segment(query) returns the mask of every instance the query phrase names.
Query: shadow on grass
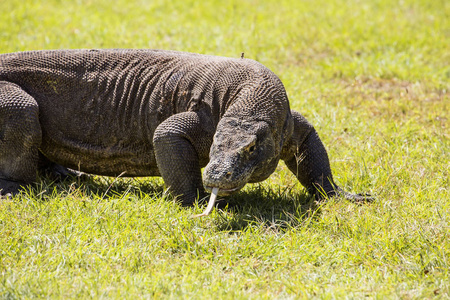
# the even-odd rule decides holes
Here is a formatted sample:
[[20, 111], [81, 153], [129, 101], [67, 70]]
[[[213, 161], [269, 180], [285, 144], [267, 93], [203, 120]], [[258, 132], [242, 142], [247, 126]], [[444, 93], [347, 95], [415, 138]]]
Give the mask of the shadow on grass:
[[28, 191], [37, 196], [36, 199], [44, 200], [57, 194], [64, 195], [75, 194], [82, 197], [97, 198], [102, 198], [107, 199], [113, 197], [122, 197], [126, 194], [130, 194], [139, 197], [149, 196], [153, 198], [162, 196], [164, 192], [164, 187], [157, 179], [151, 178], [119, 178], [100, 176], [83, 175], [79, 177], [70, 176], [61, 180], [56, 180], [47, 176], [41, 176], [36, 184]]
[[258, 226], [262, 225], [265, 229], [278, 232], [288, 230], [295, 227], [303, 225], [307, 219], [315, 218], [320, 215], [320, 209], [321, 205], [315, 201], [314, 197], [304, 192], [299, 193], [290, 189], [282, 189], [261, 184], [231, 196], [221, 204], [222, 210], [227, 212], [226, 214], [222, 213], [216, 224], [219, 230], [228, 231], [238, 231], [243, 230], [254, 225]]
[[[291, 188], [282, 189], [278, 186], [273, 186], [264, 183], [251, 185], [238, 193], [219, 200], [215, 208], [219, 210], [219, 215], [215, 221], [218, 231], [239, 231], [255, 226], [274, 231], [283, 231], [293, 227], [302, 226], [306, 220], [310, 220], [320, 215], [320, 209], [321, 205], [316, 202], [313, 197], [304, 191], [297, 192]], [[97, 176], [70, 177], [63, 180], [56, 180], [43, 175], [34, 186], [27, 189], [28, 196], [38, 201], [45, 201], [54, 197], [63, 197], [70, 196], [95, 199], [119, 198], [126, 196], [142, 198], [146, 197], [157, 198], [164, 196], [164, 187], [162, 180], [154, 177], [134, 178], [120, 178]], [[207, 201], [202, 204], [206, 205]]]

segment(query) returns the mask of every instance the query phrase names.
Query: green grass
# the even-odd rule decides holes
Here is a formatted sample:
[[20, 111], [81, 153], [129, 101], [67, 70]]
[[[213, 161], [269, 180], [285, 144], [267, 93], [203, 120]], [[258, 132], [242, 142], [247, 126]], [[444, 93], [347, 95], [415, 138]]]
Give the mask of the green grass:
[[254, 299], [341, 298], [445, 299], [450, 297], [450, 193], [449, 189], [450, 141], [449, 127], [450, 53], [450, 2], [443, 0], [398, 0], [212, 1], [27, 1], [5, 0], [0, 2], [0, 53], [37, 49], [84, 48], [160, 48], [236, 57], [242, 52], [272, 69], [284, 82], [293, 108], [301, 112], [315, 125], [328, 149], [336, 181], [351, 192], [369, 191], [377, 196], [375, 203], [359, 206], [339, 199], [316, 205], [282, 163], [265, 183], [250, 185], [229, 200], [229, 206], [203, 219], [192, 219], [202, 208], [181, 208], [164, 192], [162, 179], [119, 179], [94, 177], [84, 182], [53, 183], [43, 178], [36, 187], [11, 200], [0, 200], [0, 298], [196, 298]]

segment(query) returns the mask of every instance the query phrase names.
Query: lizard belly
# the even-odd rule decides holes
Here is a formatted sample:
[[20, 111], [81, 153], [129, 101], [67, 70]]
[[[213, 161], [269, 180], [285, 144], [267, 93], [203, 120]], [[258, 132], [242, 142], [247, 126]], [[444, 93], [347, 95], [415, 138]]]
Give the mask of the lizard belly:
[[159, 176], [153, 149], [152, 145], [147, 143], [134, 143], [130, 145], [124, 145], [120, 143], [115, 145], [111, 145], [88, 143], [81, 141], [71, 141], [66, 139], [58, 140], [44, 136], [40, 150], [48, 159], [63, 166], [76, 170], [92, 174], [110, 176], [117, 176], [125, 172], [123, 176], [127, 177], [142, 176]]

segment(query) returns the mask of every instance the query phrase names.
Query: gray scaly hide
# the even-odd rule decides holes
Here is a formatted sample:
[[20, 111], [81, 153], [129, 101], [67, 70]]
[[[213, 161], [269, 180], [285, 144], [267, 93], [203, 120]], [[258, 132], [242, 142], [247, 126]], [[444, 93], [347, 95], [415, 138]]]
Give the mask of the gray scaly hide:
[[[150, 50], [62, 50], [0, 54], [0, 187], [2, 194], [16, 193], [20, 187], [35, 181], [38, 172], [49, 168], [58, 174], [66, 174], [65, 167], [98, 175], [117, 176], [124, 172], [125, 176], [162, 176], [170, 191], [184, 204], [191, 204], [208, 190], [218, 186], [221, 196], [237, 191], [247, 183], [264, 180], [274, 171], [280, 159], [284, 160], [289, 168], [307, 189], [318, 196], [341, 194], [357, 201], [367, 198], [343, 192], [333, 181], [327, 154], [315, 130], [299, 113], [291, 111], [284, 87], [278, 77], [260, 63], [247, 59], [236, 59], [170, 51]], [[202, 179], [201, 167], [206, 167]]]

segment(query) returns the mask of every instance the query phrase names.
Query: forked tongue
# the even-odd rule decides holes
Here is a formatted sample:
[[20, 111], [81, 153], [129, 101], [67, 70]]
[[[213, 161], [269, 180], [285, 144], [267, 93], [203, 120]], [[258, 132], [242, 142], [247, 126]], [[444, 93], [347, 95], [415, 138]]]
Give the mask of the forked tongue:
[[214, 187], [212, 190], [212, 192], [206, 209], [205, 209], [203, 213], [199, 214], [193, 216], [193, 218], [196, 218], [205, 216], [209, 215], [214, 207], [214, 206], [217, 196], [219, 189], [218, 187]]

